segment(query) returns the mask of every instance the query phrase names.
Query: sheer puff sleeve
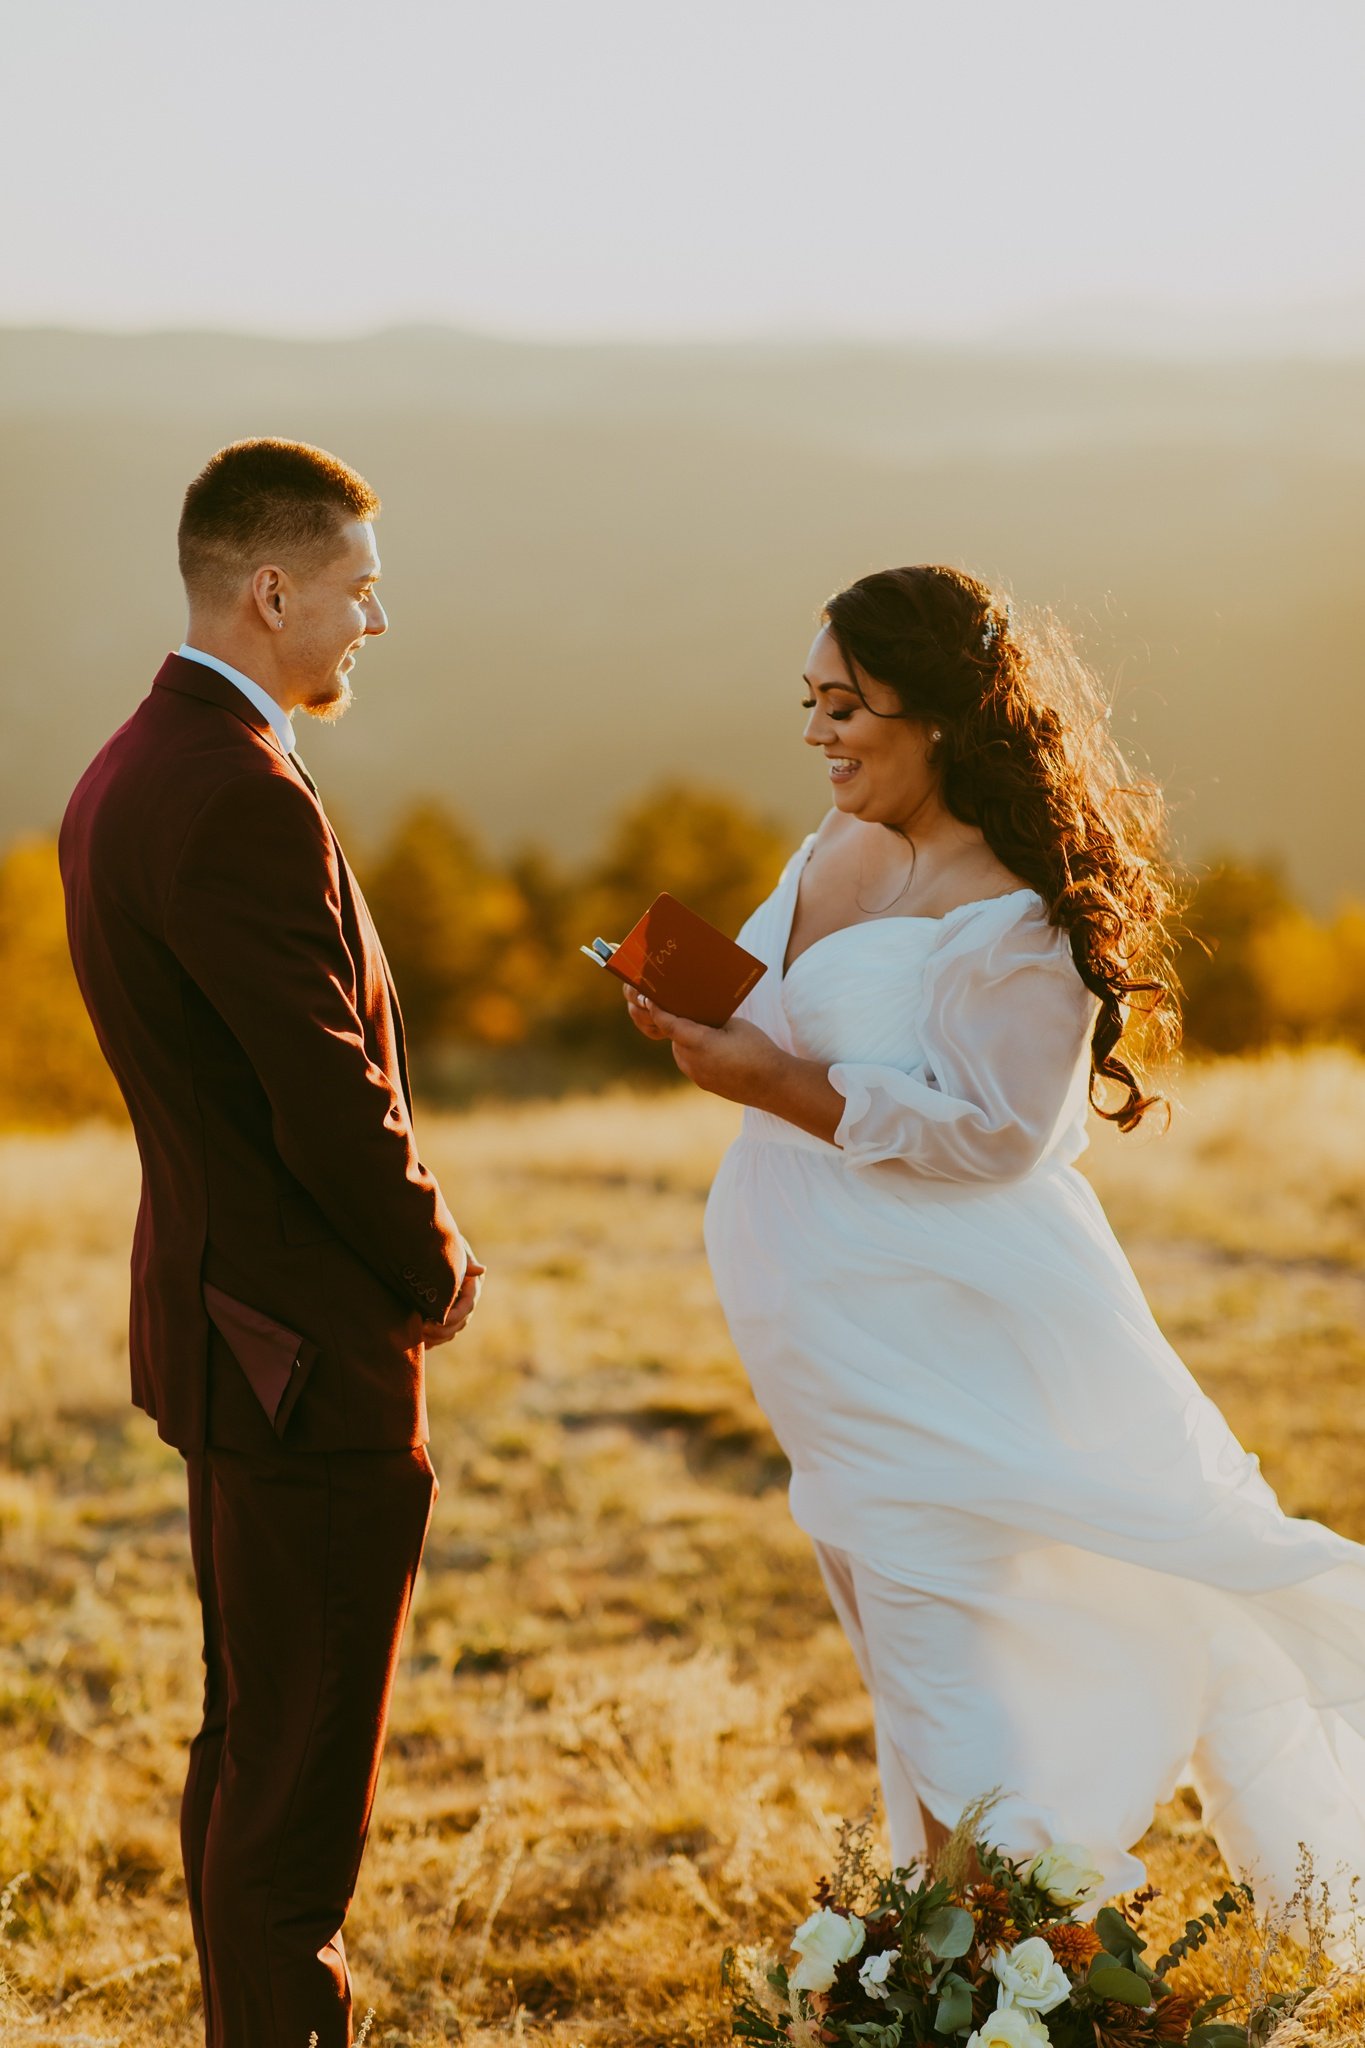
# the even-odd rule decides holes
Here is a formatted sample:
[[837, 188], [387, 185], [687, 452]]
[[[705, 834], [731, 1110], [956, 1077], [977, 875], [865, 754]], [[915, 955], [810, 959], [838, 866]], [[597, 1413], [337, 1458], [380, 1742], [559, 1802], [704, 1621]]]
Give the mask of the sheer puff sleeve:
[[1084, 1143], [1090, 1040], [1098, 1005], [1076, 972], [1066, 935], [1046, 922], [1041, 900], [1028, 890], [952, 912], [926, 964], [917, 1020], [920, 1057], [909, 1069], [840, 1062], [829, 1069], [829, 1081], [846, 1102], [834, 1139], [849, 1167], [896, 1159], [925, 1177], [964, 1182], [1021, 1178], [1054, 1151], [1073, 1158]]

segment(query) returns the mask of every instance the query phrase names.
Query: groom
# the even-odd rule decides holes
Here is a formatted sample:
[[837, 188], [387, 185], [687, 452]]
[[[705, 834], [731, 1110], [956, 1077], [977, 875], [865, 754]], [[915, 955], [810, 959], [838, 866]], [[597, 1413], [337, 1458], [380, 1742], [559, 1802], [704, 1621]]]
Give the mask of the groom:
[[386, 630], [373, 525], [379, 502], [363, 479], [329, 454], [299, 443], [254, 439], [223, 448], [188, 488], [178, 538], [190, 616], [186, 641], [79, 781], [59, 839], [72, 958], [88, 1010], [133, 1119], [144, 1177], [132, 1255], [132, 1396], [188, 1462], [191, 1546], [204, 1627], [205, 1705], [184, 1792], [180, 1832], [211, 2048], [343, 2048], [350, 2039], [350, 1988], [342, 1934], [368, 1827], [396, 1661], [436, 1486], [428, 1454], [423, 1352], [453, 1339], [475, 1308], [481, 1274], [416, 1146], [399, 1003], [370, 914], [295, 744], [294, 713], [333, 720], [350, 701], [349, 674], [367, 639]]

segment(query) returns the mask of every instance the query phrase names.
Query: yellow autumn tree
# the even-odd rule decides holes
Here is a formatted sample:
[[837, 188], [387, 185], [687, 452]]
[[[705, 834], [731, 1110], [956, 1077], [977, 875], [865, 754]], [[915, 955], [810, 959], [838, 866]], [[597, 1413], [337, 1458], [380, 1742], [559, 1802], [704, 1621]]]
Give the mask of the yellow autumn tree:
[[1344, 984], [1343, 1015], [1344, 1034], [1356, 1044], [1365, 1048], [1365, 905], [1349, 901], [1336, 919], [1335, 930]]
[[1185, 916], [1186, 930], [1176, 963], [1183, 991], [1184, 1042], [1194, 1050], [1218, 1054], [1247, 1052], [1272, 1041], [1276, 1027], [1267, 992], [1256, 970], [1255, 949], [1259, 933], [1295, 909], [1277, 868], [1251, 865], [1226, 857], [1215, 862], [1196, 882]]
[[726, 793], [678, 781], [668, 781], [647, 791], [620, 813], [601, 858], [586, 878], [584, 898], [611, 928], [602, 935], [618, 939], [662, 889], [667, 891], [733, 937], [749, 914], [771, 890], [791, 849], [791, 836], [741, 800]]
[[525, 898], [514, 877], [490, 861], [472, 833], [442, 803], [425, 800], [404, 813], [361, 880], [399, 989], [405, 1023], [414, 1048], [447, 1042], [500, 1047], [521, 1042], [529, 1031], [536, 1002], [540, 948]]
[[1325, 926], [1300, 909], [1292, 907], [1267, 920], [1251, 937], [1248, 954], [1251, 972], [1262, 993], [1273, 1036], [1281, 1041], [1298, 1042], [1341, 1035], [1346, 1027], [1351, 972], [1335, 923]]
[[[791, 849], [791, 834], [729, 793], [678, 781], [660, 783], [629, 804], [609, 831], [605, 850], [570, 897], [571, 930], [565, 935], [566, 957], [575, 954], [577, 945], [598, 935], [619, 941], [661, 891], [667, 891], [732, 937], [772, 888]], [[556, 1021], [561, 1036], [578, 1045], [593, 1044], [610, 1064], [665, 1072], [659, 1050], [635, 1034], [624, 1014], [620, 985], [584, 961], [563, 998]]]
[[0, 1124], [11, 1127], [60, 1125], [89, 1116], [120, 1118], [125, 1114], [120, 1093], [102, 1057], [76, 983], [67, 946], [63, 895], [54, 840], [32, 837], [13, 843], [0, 862]]
[[1223, 860], [1197, 883], [1187, 915], [1189, 936], [1180, 953], [1179, 970], [1184, 989], [1185, 1037], [1194, 1050], [1238, 1054], [1270, 1045], [1336, 1039], [1365, 1046], [1365, 907], [1347, 903], [1329, 920], [1318, 919], [1291, 899], [1277, 870]]

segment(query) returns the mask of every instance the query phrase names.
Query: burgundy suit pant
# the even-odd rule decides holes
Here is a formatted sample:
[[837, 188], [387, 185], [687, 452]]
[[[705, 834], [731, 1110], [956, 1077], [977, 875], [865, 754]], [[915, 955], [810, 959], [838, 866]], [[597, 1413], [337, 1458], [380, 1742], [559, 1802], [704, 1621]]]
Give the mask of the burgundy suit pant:
[[351, 1990], [342, 1935], [369, 1824], [397, 1658], [436, 1487], [426, 1450], [291, 1453], [282, 1446], [248, 1452], [214, 1448], [188, 1459], [192, 1553], [203, 1614], [206, 1676], [203, 1725], [193, 1742], [181, 1816], [182, 1851], [204, 1995], [207, 2048], [305, 2048], [314, 2033], [321, 2048], [345, 2048], [351, 2039]]

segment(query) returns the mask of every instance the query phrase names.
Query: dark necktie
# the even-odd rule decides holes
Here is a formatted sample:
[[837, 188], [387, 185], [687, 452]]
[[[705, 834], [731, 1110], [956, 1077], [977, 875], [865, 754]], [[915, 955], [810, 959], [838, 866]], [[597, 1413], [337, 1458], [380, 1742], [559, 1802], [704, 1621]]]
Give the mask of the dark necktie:
[[293, 765], [303, 781], [315, 798], [320, 799], [317, 787], [299, 752], [295, 748], [289, 756]]

